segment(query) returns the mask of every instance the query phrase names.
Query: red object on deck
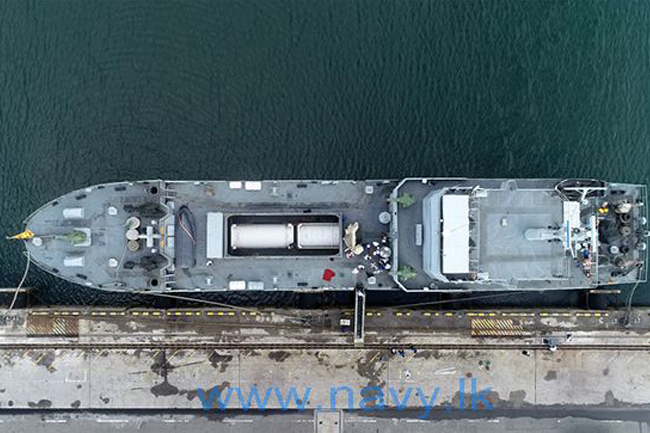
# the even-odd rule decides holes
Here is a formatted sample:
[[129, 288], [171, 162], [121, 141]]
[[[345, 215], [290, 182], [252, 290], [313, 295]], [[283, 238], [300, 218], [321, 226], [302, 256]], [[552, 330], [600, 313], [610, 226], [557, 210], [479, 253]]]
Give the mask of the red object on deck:
[[322, 279], [328, 282], [330, 282], [335, 275], [335, 272], [328, 268], [326, 269], [325, 270]]

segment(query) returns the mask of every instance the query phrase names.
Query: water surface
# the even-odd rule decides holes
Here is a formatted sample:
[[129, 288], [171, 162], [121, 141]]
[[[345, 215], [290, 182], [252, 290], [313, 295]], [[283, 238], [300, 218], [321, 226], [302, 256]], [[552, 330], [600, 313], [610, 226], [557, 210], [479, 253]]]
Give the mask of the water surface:
[[[616, 1], [360, 1], [272, 0], [224, 1], [29, 1], [7, 0], [0, 2], [0, 229], [7, 234], [22, 230], [22, 218], [45, 202], [70, 190], [101, 182], [149, 178], [188, 179], [387, 178], [420, 175], [486, 177], [594, 177], [617, 181], [650, 183], [650, 2]], [[140, 299], [104, 294], [61, 282], [39, 271], [31, 272], [27, 284], [39, 287], [37, 298], [46, 303], [130, 303]], [[0, 242], [0, 286], [16, 285], [24, 269], [20, 244]], [[289, 295], [253, 299], [257, 302], [315, 305], [346, 301], [348, 295], [300, 298]], [[577, 294], [522, 297], [517, 302], [571, 303], [580, 300]], [[647, 285], [639, 288], [638, 299], [650, 303]]]

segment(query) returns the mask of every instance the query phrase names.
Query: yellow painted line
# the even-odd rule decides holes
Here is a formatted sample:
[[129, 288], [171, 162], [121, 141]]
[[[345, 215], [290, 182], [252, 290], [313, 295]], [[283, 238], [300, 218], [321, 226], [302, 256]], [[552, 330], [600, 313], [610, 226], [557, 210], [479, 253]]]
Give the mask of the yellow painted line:
[[214, 314], [214, 312], [213, 311], [209, 311], [205, 314], [207, 314], [207, 316], [213, 316]]
[[252, 316], [255, 316], [259, 313], [255, 312], [250, 312], [249, 314]]
[[161, 312], [157, 311], [155, 311], [151, 313], [153, 314], [151, 315], [157, 316], [161, 316]]
[[431, 316], [431, 313], [429, 312], [424, 312], [423, 315], [426, 316]]
[[446, 312], [445, 311], [444, 316], [450, 317], [448, 316], [452, 316], [455, 314], [451, 312]]
[[181, 351], [179, 350], [174, 351], [170, 356], [169, 356], [167, 360], [170, 361]]
[[[235, 316], [235, 312], [231, 311], [229, 313], [228, 311], [228, 316]], [[199, 313], [196, 315], [200, 315], [200, 311]]]
[[133, 314], [131, 315], [138, 316], [140, 313], [136, 311], [135, 311], [130, 313]]
[[224, 312], [222, 311], [218, 311], [217, 314], [219, 316], [223, 316], [224, 314]]
[[539, 315], [545, 317], [570, 317], [571, 315], [570, 313], [552, 312], [540, 312]]

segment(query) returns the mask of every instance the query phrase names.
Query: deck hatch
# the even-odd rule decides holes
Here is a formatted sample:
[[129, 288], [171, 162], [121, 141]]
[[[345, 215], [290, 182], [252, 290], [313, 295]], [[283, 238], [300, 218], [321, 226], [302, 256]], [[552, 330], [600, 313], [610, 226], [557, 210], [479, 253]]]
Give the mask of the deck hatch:
[[222, 212], [211, 212], [207, 214], [207, 241], [206, 256], [210, 259], [219, 259], [223, 258], [224, 250], [224, 217]]

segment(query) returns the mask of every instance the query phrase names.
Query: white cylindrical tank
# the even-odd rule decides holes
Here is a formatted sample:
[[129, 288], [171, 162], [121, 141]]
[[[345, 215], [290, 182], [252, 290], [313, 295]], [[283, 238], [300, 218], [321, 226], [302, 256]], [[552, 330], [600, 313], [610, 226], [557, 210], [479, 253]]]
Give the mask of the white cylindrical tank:
[[272, 248], [288, 248], [294, 241], [294, 230], [292, 224], [243, 224], [239, 225], [233, 224], [231, 227], [231, 235], [230, 240], [232, 249], [243, 248], [257, 249]]
[[341, 231], [338, 223], [303, 223], [298, 225], [298, 247], [302, 249], [313, 248], [338, 248], [340, 244], [342, 237]]

